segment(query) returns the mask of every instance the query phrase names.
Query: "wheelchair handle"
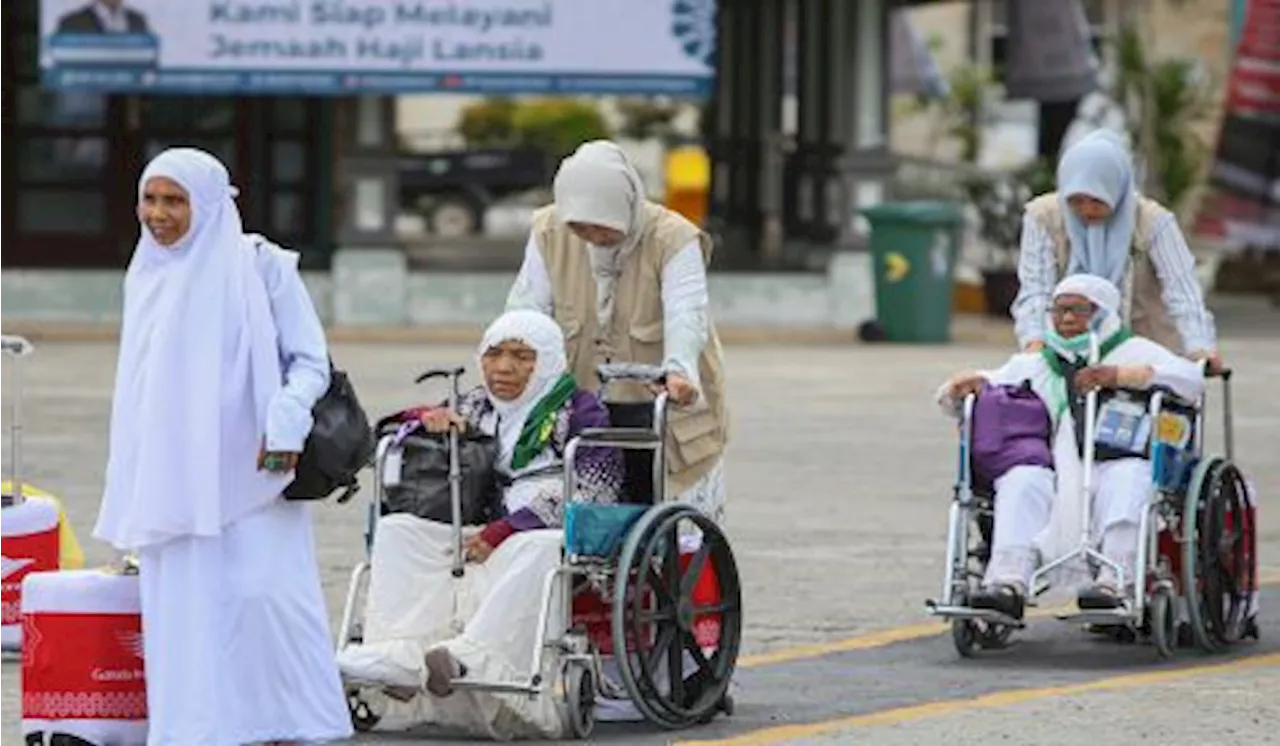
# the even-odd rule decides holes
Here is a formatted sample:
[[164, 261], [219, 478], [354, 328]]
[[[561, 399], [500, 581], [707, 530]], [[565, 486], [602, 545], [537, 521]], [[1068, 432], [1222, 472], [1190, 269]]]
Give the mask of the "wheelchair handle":
[[667, 371], [659, 366], [636, 363], [602, 363], [597, 368], [597, 375], [602, 385], [617, 381], [631, 381], [661, 385], [665, 385], [667, 378]]
[[438, 378], [459, 378], [465, 371], [464, 367], [459, 366], [454, 368], [446, 368], [432, 369], [425, 372], [418, 376], [415, 380], [415, 384], [420, 384], [426, 381]]

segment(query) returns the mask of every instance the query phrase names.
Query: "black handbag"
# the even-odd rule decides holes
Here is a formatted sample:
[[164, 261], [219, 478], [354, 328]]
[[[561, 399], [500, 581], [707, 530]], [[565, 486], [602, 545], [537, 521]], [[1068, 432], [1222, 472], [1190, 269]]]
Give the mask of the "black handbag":
[[[448, 435], [424, 434], [408, 435], [387, 454], [384, 468], [389, 472], [378, 476], [383, 482], [384, 490], [381, 514], [406, 513], [428, 520], [448, 524], [452, 522], [449, 470], [450, 464]], [[497, 440], [481, 435], [463, 435], [458, 438], [461, 518], [462, 525], [473, 526], [483, 525], [500, 516], [500, 499], [495, 467], [498, 456]]]
[[368, 418], [356, 395], [354, 388], [345, 372], [334, 368], [330, 359], [330, 386], [313, 407], [314, 425], [306, 441], [295, 471], [295, 479], [283, 492], [287, 500], [324, 500], [338, 490], [343, 490], [337, 501], [344, 504], [360, 489], [357, 479], [358, 472], [370, 463], [375, 449], [375, 442]]

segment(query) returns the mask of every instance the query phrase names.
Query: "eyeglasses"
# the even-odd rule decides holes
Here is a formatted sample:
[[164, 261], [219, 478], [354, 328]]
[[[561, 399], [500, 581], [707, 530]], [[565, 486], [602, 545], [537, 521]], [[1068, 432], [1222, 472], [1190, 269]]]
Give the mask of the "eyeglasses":
[[1082, 317], [1087, 318], [1093, 315], [1095, 308], [1093, 304], [1085, 302], [1079, 303], [1070, 303], [1054, 304], [1051, 309], [1051, 314], [1056, 318], [1061, 318], [1069, 314], [1078, 318]]

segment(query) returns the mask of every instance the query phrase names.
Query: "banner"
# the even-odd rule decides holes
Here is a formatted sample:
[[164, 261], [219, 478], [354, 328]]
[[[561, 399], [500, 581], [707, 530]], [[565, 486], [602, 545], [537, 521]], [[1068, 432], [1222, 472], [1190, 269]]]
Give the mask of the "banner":
[[339, 95], [432, 92], [485, 93], [640, 93], [700, 96], [709, 93], [714, 70], [715, 2], [711, 0], [281, 0], [270, 2], [237, 2], [225, 0], [41, 0], [40, 61], [43, 85], [50, 88], [121, 92]]
[[1250, 0], [1244, 6], [1245, 18], [1241, 36], [1237, 44], [1225, 104], [1226, 112], [1219, 135], [1210, 181], [1216, 189], [1207, 197], [1198, 217], [1196, 233], [1222, 240], [1229, 249], [1247, 247], [1280, 249], [1280, 75], [1280, 0]]

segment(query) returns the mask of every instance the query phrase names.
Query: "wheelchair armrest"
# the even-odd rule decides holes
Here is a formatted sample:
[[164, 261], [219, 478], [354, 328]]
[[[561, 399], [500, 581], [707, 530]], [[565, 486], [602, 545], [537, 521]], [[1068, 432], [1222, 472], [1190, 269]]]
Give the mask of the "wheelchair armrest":
[[578, 437], [579, 442], [585, 444], [608, 442], [615, 442], [633, 444], [656, 444], [660, 441], [656, 434], [650, 430], [637, 428], [620, 428], [608, 427], [606, 428], [587, 428], [581, 431]]
[[1167, 408], [1172, 406], [1172, 408], [1189, 410], [1193, 412], [1198, 410], [1198, 403], [1190, 401], [1182, 397], [1170, 388], [1166, 386], [1161, 386], [1157, 385], [1152, 387], [1148, 390], [1150, 394], [1160, 393], [1162, 397], [1162, 408]]

